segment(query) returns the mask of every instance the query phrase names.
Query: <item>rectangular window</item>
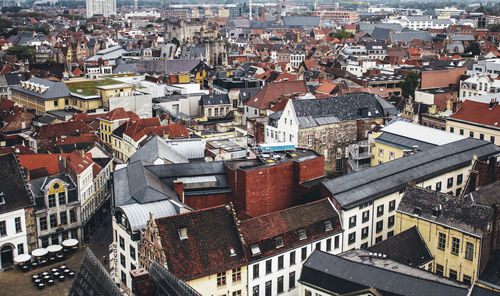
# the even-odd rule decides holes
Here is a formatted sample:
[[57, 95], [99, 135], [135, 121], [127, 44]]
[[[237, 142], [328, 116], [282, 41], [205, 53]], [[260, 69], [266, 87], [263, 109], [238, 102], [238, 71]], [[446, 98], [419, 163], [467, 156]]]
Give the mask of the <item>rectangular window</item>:
[[77, 222], [76, 214], [76, 210], [74, 208], [70, 210], [70, 223], [73, 223]]
[[463, 275], [463, 282], [468, 285], [470, 286], [471, 284], [471, 277], [466, 275]]
[[383, 215], [384, 213], [384, 205], [381, 205], [377, 207], [377, 217], [379, 217]]
[[224, 271], [225, 272], [217, 273], [217, 285], [218, 287], [223, 286], [227, 285], [226, 284], [226, 272]]
[[236, 268], [232, 270], [232, 283], [241, 281], [241, 268]]
[[283, 278], [285, 277], [281, 276], [279, 278], [278, 276], [277, 283], [277, 293], [282, 293], [284, 290], [284, 282]]
[[136, 251], [134, 247], [133, 246], [129, 246], [130, 248], [130, 255], [131, 257], [135, 262], [136, 258]]
[[470, 243], [471, 242], [466, 242], [465, 258], [468, 260], [473, 260], [474, 250], [474, 244]]
[[349, 218], [349, 228], [352, 228], [356, 226], [356, 216], [353, 216]]
[[457, 271], [452, 269], [450, 269], [449, 274], [449, 278], [456, 281], [457, 279]]
[[352, 234], [351, 232], [348, 236], [348, 244], [351, 245], [355, 243], [356, 238], [356, 234], [354, 231]]
[[24, 254], [24, 247], [23, 243], [21, 243], [17, 245], [17, 252], [18, 250], [17, 254], [19, 255]]
[[362, 214], [362, 223], [364, 223], [368, 221], [369, 219], [369, 210], [365, 211]]
[[312, 135], [308, 135], [307, 138], [307, 144], [308, 146], [312, 146], [312, 142], [313, 136]]
[[295, 265], [296, 261], [296, 255], [295, 251], [291, 251], [293, 252], [290, 252], [289, 257], [289, 262], [290, 266], [291, 266]]
[[63, 191], [62, 193], [60, 193], [58, 197], [59, 203], [59, 205], [63, 205], [66, 204], [66, 197]]
[[443, 250], [445, 250], [446, 244], [446, 234], [442, 233], [439, 233], [438, 245], [438, 249]]
[[395, 216], [393, 215], [394, 216], [390, 216], [388, 219], [388, 227], [390, 227], [394, 226], [395, 222]]
[[120, 254], [120, 262], [121, 264], [125, 269], [126, 265], [126, 260], [124, 255], [122, 254]]
[[257, 279], [260, 275], [259, 268], [259, 264], [255, 264], [253, 267], [253, 279]]
[[15, 220], [15, 225], [16, 233], [18, 233], [22, 231], [21, 219], [20, 217], [16, 217]]
[[303, 247], [301, 250], [301, 260], [304, 261], [307, 257], [307, 247]]
[[46, 216], [42, 216], [44, 217], [39, 217], [39, 222], [40, 230], [42, 231], [47, 230], [47, 220]]
[[389, 154], [389, 160], [394, 160], [395, 156], [394, 152], [390, 151]]
[[302, 240], [306, 239], [307, 237], [306, 231], [304, 229], [300, 229], [298, 232], [299, 236], [299, 239]]
[[[454, 127], [450, 127], [450, 133], [454, 133]], [[464, 95], [465, 97], [465, 94]]]
[[447, 180], [447, 188], [449, 188], [453, 187], [453, 177], [449, 178]]
[[328, 238], [326, 242], [326, 251], [331, 251], [331, 238]]
[[62, 225], [66, 225], [67, 223], [67, 213], [66, 211], [62, 211], [61, 213], [60, 211], [60, 224]]
[[271, 296], [272, 288], [272, 281], [267, 281], [265, 284], [265, 296]]
[[463, 174], [459, 174], [457, 177], [457, 185], [458, 185], [462, 184], [463, 180]]
[[276, 248], [280, 248], [284, 246], [284, 243], [283, 238], [284, 237], [280, 236], [275, 238], [275, 242]]
[[121, 280], [125, 285], [127, 280], [126, 274], [126, 272], [125, 274], [122, 270], [121, 273]]
[[394, 236], [394, 230], [390, 231], [389, 231], [387, 235], [387, 238]]
[[242, 295], [242, 291], [240, 290], [236, 290], [238, 291], [234, 291], [232, 294], [232, 296], [241, 296]]
[[464, 130], [462, 129], [460, 129], [459, 133], [461, 134], [459, 135], [464, 135]]
[[336, 236], [334, 242], [334, 248], [337, 249], [340, 247], [340, 236]]
[[284, 268], [284, 255], [282, 255], [278, 257], [278, 270], [280, 270]]
[[312, 292], [310, 290], [306, 289], [305, 288], [304, 296], [312, 296]]
[[363, 229], [362, 227], [361, 234], [361, 239], [364, 239], [368, 237], [369, 230], [368, 227], [364, 227]]
[[383, 149], [379, 148], [379, 149], [378, 153], [379, 157], [383, 157], [384, 156], [384, 152]]
[[50, 227], [53, 228], [57, 228], [57, 218], [56, 214], [52, 214], [51, 216], [50, 214]]
[[459, 254], [460, 244], [460, 239], [453, 237], [452, 240], [452, 248], [451, 253], [455, 255], [457, 255]]
[[396, 201], [394, 200], [392, 201], [390, 201], [389, 204], [389, 212], [391, 212], [395, 210], [396, 206]]
[[258, 286], [254, 286], [252, 289], [252, 296], [259, 296], [259, 286], [257, 285]]
[[375, 242], [378, 243], [382, 241], [382, 236], [378, 236], [380, 237], [377, 237]]
[[495, 142], [495, 137], [494, 136], [490, 136], [490, 142], [494, 144]]
[[484, 140], [484, 134], [480, 134], [480, 138], [479, 136], [480, 140]]
[[376, 233], [380, 233], [383, 229], [383, 220], [381, 220], [377, 222], [376, 225]]
[[56, 207], [56, 201], [55, 194], [51, 194], [48, 196], [48, 200], [49, 208]]
[[272, 259], [270, 259], [266, 261], [266, 274], [268, 274], [272, 272]]
[[124, 250], [125, 250], [125, 242], [123, 237], [119, 236], [119, 244], [121, 249]]
[[474, 133], [475, 132], [471, 131], [470, 130], [469, 137], [473, 138], [474, 137]]
[[442, 187], [442, 183], [440, 182], [439, 181], [436, 185], [436, 191], [439, 192], [440, 192]]
[[289, 275], [289, 289], [291, 289], [295, 288], [295, 272], [290, 272]]

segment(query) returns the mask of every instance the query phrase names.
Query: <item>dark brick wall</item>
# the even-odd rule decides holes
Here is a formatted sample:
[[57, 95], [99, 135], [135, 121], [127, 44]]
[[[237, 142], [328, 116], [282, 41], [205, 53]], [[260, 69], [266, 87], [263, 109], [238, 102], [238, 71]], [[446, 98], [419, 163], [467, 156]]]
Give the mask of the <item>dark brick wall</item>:
[[204, 209], [226, 204], [230, 201], [231, 193], [225, 193], [223, 194], [212, 194], [204, 195], [184, 196], [184, 200], [185, 204], [192, 208], [197, 209]]

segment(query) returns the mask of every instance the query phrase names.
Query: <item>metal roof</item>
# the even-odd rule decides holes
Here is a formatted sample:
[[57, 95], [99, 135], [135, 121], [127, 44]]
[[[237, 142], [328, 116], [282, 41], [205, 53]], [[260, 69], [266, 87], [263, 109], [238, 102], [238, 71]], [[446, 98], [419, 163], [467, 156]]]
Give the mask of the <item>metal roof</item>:
[[155, 218], [160, 218], [174, 215], [178, 214], [178, 208], [174, 206], [170, 200], [163, 200], [161, 201], [144, 204], [140, 204], [136, 203], [119, 207], [124, 213], [127, 217], [132, 233], [143, 229], [146, 227], [151, 212]]
[[368, 200], [373, 200], [405, 188], [408, 182], [413, 181], [419, 183], [452, 170], [470, 165], [473, 155], [477, 155], [480, 160], [496, 154], [500, 153], [500, 147], [488, 142], [477, 139], [469, 138], [437, 147], [425, 151], [394, 160], [354, 173], [322, 182], [343, 208], [351, 208], [360, 204]]
[[304, 264], [299, 281], [303, 283], [315, 286], [339, 294], [347, 294], [369, 288], [374, 288], [382, 294], [399, 295], [418, 295], [437, 296], [448, 295], [463, 296], [468, 295], [468, 287], [464, 285], [417, 268], [412, 267], [387, 259], [370, 256], [370, 252], [363, 250], [353, 250], [337, 256], [316, 250], [310, 256]]
[[402, 121], [398, 121], [383, 128], [381, 132], [389, 133], [405, 137], [419, 141], [435, 145], [442, 145], [461, 140], [465, 139], [466, 137], [444, 131], [437, 129]]

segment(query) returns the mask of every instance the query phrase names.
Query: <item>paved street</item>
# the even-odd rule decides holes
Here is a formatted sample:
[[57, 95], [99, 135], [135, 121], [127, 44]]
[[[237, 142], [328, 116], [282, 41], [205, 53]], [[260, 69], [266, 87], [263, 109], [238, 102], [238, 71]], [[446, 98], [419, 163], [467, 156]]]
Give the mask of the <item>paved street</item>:
[[85, 248], [90, 247], [95, 254], [97, 258], [102, 258], [108, 251], [108, 246], [112, 239], [111, 221], [109, 216], [94, 233], [90, 242], [79, 249], [76, 253], [72, 255], [65, 261], [24, 273], [16, 269], [11, 270], [0, 274], [0, 295], [5, 296], [18, 296], [25, 295], [29, 296], [33, 295], [60, 296], [67, 295], [73, 282], [73, 279], [69, 279], [63, 282], [56, 282], [54, 286], [47, 287], [43, 290], [36, 289], [31, 282], [31, 276], [36, 273], [39, 273], [64, 264], [76, 272], [78, 268], [85, 249]]

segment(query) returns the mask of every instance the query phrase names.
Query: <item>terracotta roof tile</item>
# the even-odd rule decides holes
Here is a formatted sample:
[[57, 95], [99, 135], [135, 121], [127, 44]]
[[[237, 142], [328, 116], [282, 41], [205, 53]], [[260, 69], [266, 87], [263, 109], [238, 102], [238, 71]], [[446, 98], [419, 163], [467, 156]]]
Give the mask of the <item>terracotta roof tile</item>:
[[[158, 219], [156, 221], [162, 245], [165, 251], [166, 260], [170, 271], [176, 276], [183, 280], [188, 280], [208, 275], [238, 267], [244, 264], [246, 260], [232, 213], [224, 206], [219, 206], [213, 208], [205, 209]], [[187, 228], [187, 239], [181, 240], [178, 232], [180, 228]], [[235, 255], [231, 256], [230, 247], [234, 249]]]
[[159, 127], [160, 125], [160, 121], [158, 117], [152, 117], [154, 118], [149, 118], [139, 119], [135, 121], [129, 122], [129, 125], [127, 129], [126, 129], [124, 133], [135, 141], [137, 142], [145, 136], [148, 135], [143, 130], [149, 127]]
[[266, 109], [270, 108], [273, 102], [277, 103], [283, 95], [291, 95], [296, 93], [305, 94], [308, 92], [306, 84], [304, 80], [295, 81], [277, 82], [268, 84], [247, 102], [247, 105], [259, 109]]
[[38, 139], [51, 138], [61, 136], [68, 136], [91, 132], [93, 129], [87, 124], [83, 122], [79, 121], [72, 121], [68, 122], [54, 124], [50, 124], [41, 126], [38, 132], [35, 137]]
[[483, 103], [470, 100], [465, 100], [462, 105], [457, 111], [457, 112], [451, 115], [450, 118], [491, 126], [498, 128], [500, 128], [500, 107], [497, 102], [490, 111], [490, 103]]

